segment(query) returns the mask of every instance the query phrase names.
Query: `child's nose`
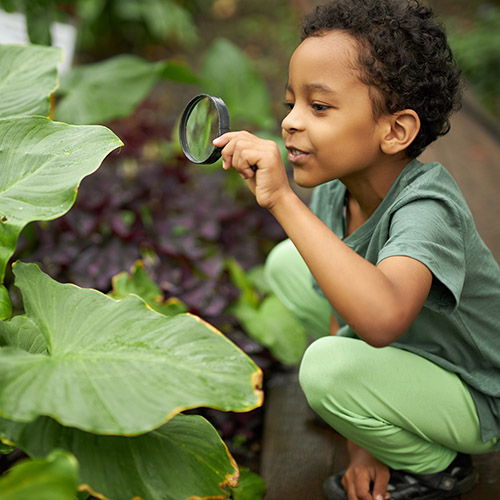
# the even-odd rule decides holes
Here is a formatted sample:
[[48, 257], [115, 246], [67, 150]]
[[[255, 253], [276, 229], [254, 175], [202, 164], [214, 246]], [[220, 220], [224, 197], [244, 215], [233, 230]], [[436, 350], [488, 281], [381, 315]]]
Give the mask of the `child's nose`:
[[302, 119], [297, 106], [294, 106], [284, 118], [281, 125], [283, 130], [289, 133], [300, 130], [304, 127]]

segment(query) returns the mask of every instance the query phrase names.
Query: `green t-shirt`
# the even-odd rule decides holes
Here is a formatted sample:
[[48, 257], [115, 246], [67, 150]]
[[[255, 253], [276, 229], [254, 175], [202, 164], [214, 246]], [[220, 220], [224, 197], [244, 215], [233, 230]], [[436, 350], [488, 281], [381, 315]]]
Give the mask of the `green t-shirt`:
[[[413, 159], [401, 173], [377, 209], [364, 224], [343, 240], [347, 245], [371, 263], [376, 264], [389, 256], [408, 256], [421, 262], [429, 268], [434, 277], [430, 293], [423, 308], [409, 330], [392, 345], [415, 353], [460, 376], [469, 387], [477, 408], [481, 426], [482, 438], [485, 442], [500, 435], [500, 267], [478, 234], [472, 215], [460, 190], [451, 176], [441, 164], [433, 162], [425, 164]], [[339, 180], [323, 184], [315, 189], [311, 202], [311, 210], [339, 237], [343, 237], [343, 206], [346, 188]], [[356, 337], [355, 333], [338, 317], [341, 328], [339, 335]], [[320, 292], [318, 285], [314, 283], [316, 290]]]

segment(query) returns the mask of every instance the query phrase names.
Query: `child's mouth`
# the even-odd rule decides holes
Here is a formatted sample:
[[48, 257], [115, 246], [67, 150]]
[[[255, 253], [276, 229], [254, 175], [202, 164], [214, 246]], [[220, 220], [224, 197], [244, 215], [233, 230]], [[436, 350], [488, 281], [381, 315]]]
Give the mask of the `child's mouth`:
[[288, 148], [289, 152], [288, 157], [288, 159], [290, 163], [295, 164], [300, 163], [304, 161], [308, 154], [308, 153], [305, 152], [301, 150], [294, 148]]

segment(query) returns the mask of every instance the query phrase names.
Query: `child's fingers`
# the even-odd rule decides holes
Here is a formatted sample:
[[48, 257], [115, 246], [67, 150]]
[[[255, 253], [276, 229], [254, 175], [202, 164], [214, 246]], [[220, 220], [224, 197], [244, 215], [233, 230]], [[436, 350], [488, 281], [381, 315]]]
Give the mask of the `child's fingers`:
[[230, 169], [233, 165], [233, 157], [235, 145], [234, 141], [231, 142], [232, 137], [234, 137], [234, 133], [228, 133], [216, 138], [213, 142], [214, 146], [221, 148], [222, 150], [221, 154], [223, 162], [223, 168], [226, 170]]
[[213, 144], [218, 147], [222, 147], [223, 168], [227, 170], [232, 167], [236, 169], [243, 178], [246, 179], [253, 177], [255, 173], [254, 165], [259, 161], [260, 155], [259, 139], [246, 132], [230, 132], [214, 140]]
[[240, 132], [229, 132], [220, 136], [213, 140], [213, 145], [220, 148], [224, 148], [230, 141], [238, 135], [242, 133]]
[[358, 469], [349, 474], [349, 470], [344, 476], [342, 480], [342, 484], [347, 494], [349, 500], [372, 500], [372, 497], [370, 493], [370, 477], [366, 469]]
[[387, 486], [390, 478], [390, 474], [388, 470], [384, 470], [382, 471], [378, 470], [373, 483], [373, 496], [374, 500], [385, 500], [387, 497]]
[[259, 147], [259, 144], [254, 141], [248, 141], [243, 139], [238, 142], [233, 151], [232, 160], [233, 166], [242, 174], [249, 178], [255, 176], [255, 170], [254, 165], [259, 162], [262, 156], [262, 153]]

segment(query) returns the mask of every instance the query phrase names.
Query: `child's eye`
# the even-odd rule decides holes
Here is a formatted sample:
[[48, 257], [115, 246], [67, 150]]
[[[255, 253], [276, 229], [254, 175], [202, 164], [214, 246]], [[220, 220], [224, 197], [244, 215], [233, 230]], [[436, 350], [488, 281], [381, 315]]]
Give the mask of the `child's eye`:
[[289, 112], [293, 109], [294, 105], [294, 103], [290, 102], [284, 102], [283, 104], [286, 111]]
[[314, 103], [310, 106], [317, 112], [323, 112], [329, 109], [329, 106], [321, 104], [315, 103]]

